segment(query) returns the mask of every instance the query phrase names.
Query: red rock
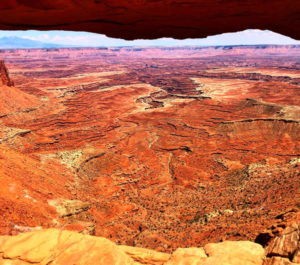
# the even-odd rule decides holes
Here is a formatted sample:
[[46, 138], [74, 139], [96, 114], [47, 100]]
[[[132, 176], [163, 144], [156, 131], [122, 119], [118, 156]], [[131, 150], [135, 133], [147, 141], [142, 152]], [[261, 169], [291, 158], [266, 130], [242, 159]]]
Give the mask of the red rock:
[[[165, 49], [153, 48], [137, 50], [127, 48], [113, 49], [87, 49], [25, 50], [3, 51], [0, 55], [10, 63], [10, 74], [16, 86], [0, 88], [1, 106], [5, 110], [0, 125], [0, 216], [0, 234], [14, 234], [20, 232], [16, 227], [49, 227], [66, 228], [82, 232], [86, 229], [81, 224], [95, 224], [95, 235], [106, 237], [118, 243], [170, 252], [180, 247], [202, 246], [210, 242], [225, 240], [254, 240], [258, 234], [278, 221], [276, 217], [286, 210], [291, 209], [298, 211], [299, 194], [297, 184], [299, 180], [299, 169], [297, 157], [299, 153], [299, 92], [298, 66], [300, 51], [298, 46], [255, 47], [209, 48], [179, 48]], [[70, 215], [59, 214], [48, 202], [59, 199], [87, 203], [88, 208], [75, 207]]]
[[267, 251], [269, 256], [275, 256], [290, 257], [294, 255], [297, 251], [299, 248], [300, 237], [299, 230], [299, 225], [295, 223], [295, 224], [292, 225], [287, 227], [282, 233], [280, 237], [276, 237], [271, 243], [268, 247]]
[[298, 221], [290, 224], [282, 231], [281, 231], [279, 236], [275, 237], [271, 242], [266, 249], [266, 253], [267, 257], [268, 257], [264, 263], [264, 265], [288, 265], [299, 264], [300, 239], [299, 220]]
[[278, 0], [266, 1], [254, 0], [250, 2], [232, 1], [200, 0], [179, 1], [175, 0], [153, 1], [102, 1], [86, 0], [82, 2], [77, 1], [49, 0], [38, 1], [24, 0], [8, 0], [0, 3], [0, 29], [48, 29], [89, 31], [96, 32], [119, 38], [134, 39], [143, 39], [167, 37], [182, 38], [197, 38], [227, 32], [233, 32], [245, 29], [268, 29], [300, 40], [299, 30], [300, 26], [298, 18], [300, 7], [298, 0], [290, 0], [282, 1]]
[[1, 80], [0, 86], [2, 85], [9, 86], [13, 86], [13, 81], [10, 79], [8, 71], [6, 66], [4, 62], [0, 60], [0, 82]]

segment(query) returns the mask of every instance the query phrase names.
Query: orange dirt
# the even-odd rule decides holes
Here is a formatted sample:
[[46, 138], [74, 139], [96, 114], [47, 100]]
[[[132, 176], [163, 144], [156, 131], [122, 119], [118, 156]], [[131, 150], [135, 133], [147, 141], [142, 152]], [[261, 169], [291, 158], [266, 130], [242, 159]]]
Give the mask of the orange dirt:
[[[111, 49], [6, 50], [0, 55], [5, 60], [16, 87], [0, 87], [1, 112], [0, 131], [0, 213], [3, 217], [0, 221], [0, 234], [13, 234], [38, 227], [64, 227], [81, 230], [87, 225], [91, 233], [109, 238], [118, 243], [147, 247], [162, 251], [171, 251], [178, 247], [197, 246], [226, 239], [254, 239], [258, 233], [271, 226], [282, 212], [299, 207], [300, 104], [299, 69], [300, 47], [294, 46], [261, 48], [249, 47], [186, 49], [133, 49], [129, 48]], [[58, 199], [67, 215], [61, 216], [49, 202]], [[83, 209], [77, 201], [87, 202], [89, 206]], [[75, 206], [69, 200], [77, 200]]]

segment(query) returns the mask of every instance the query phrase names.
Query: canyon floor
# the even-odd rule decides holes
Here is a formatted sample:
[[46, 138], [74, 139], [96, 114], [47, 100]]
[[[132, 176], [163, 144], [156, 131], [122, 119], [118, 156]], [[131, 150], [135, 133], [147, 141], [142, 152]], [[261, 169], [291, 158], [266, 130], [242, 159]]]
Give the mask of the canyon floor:
[[4, 50], [0, 52], [0, 58], [5, 61], [9, 74], [3, 70], [0, 91], [0, 202], [0, 235], [12, 235], [43, 228], [61, 228], [104, 237], [118, 244], [148, 248], [170, 253], [179, 247], [199, 247], [211, 242], [230, 240], [251, 240], [266, 245], [271, 236], [265, 230], [297, 214], [300, 207], [299, 187], [300, 139], [300, 46], [238, 46], [209, 48], [104, 48], [94, 49]]

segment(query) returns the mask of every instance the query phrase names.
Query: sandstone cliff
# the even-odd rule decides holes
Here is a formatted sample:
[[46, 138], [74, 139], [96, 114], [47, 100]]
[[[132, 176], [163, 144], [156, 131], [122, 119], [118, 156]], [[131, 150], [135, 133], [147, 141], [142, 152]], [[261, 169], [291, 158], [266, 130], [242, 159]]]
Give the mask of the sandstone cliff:
[[10, 79], [8, 70], [4, 62], [5, 61], [0, 60], [0, 85], [13, 86], [14, 84], [12, 80]]

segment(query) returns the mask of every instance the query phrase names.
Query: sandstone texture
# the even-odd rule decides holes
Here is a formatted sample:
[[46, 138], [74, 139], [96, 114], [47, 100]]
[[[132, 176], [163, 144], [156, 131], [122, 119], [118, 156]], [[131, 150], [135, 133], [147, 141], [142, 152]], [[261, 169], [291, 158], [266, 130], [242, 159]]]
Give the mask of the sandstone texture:
[[[295, 246], [290, 242], [288, 248], [280, 248], [274, 240], [299, 213], [300, 113], [299, 46], [273, 46], [259, 45], [235, 47], [143, 48], [132, 47], [83, 49], [17, 50], [1, 51], [1, 57], [5, 62], [15, 86], [0, 85], [0, 235], [10, 235], [50, 228], [63, 229], [103, 237], [117, 244], [174, 254], [173, 261], [179, 255], [201, 255], [199, 248], [212, 242], [231, 241], [255, 241], [270, 249], [269, 260], [285, 259], [295, 263], [299, 255], [293, 252]], [[212, 253], [212, 257], [219, 254], [212, 247], [203, 251]], [[284, 243], [295, 239], [288, 234], [284, 238]], [[183, 250], [191, 246], [198, 249]]]
[[180, 38], [198, 38], [226, 32], [233, 32], [246, 29], [266, 29], [290, 36], [296, 39], [300, 39], [299, 30], [300, 26], [299, 18], [300, 6], [298, 0], [280, 0], [264, 1], [258, 0], [244, 1], [232, 0], [228, 1], [210, 0], [190, 0], [186, 1], [178, 0], [149, 1], [145, 0], [138, 1], [98, 0], [87, 0], [83, 1], [73, 0], [66, 1], [60, 0], [45, 0], [41, 1], [29, 0], [7, 0], [0, 3], [0, 29], [46, 29], [92, 31], [110, 36], [129, 39], [143, 39], [169, 37]]
[[278, 236], [272, 239], [266, 249], [266, 253], [267, 257], [265, 261], [264, 260], [264, 265], [270, 265], [293, 264], [300, 264], [300, 238], [299, 219], [298, 221], [290, 224], [282, 230]]
[[236, 242], [230, 241], [207, 245], [203, 248], [177, 249], [174, 253], [170, 254], [155, 251], [147, 249], [116, 245], [112, 242], [104, 238], [84, 235], [69, 231], [64, 231], [52, 229], [37, 231], [18, 235], [13, 237], [5, 236], [0, 237], [0, 265], [53, 264], [61, 265], [70, 264], [83, 264], [104, 265], [123, 264], [174, 265], [191, 265], [195, 264], [204, 265], [236, 265], [240, 264], [247, 265], [262, 265], [264, 254], [264, 250], [260, 245], [247, 241]]
[[299, 261], [300, 242], [299, 237], [299, 223], [294, 222], [287, 225], [285, 229], [267, 246], [266, 250], [259, 244], [247, 241], [226, 241], [218, 243], [210, 243], [202, 247], [179, 248], [171, 253], [158, 252], [153, 250], [116, 244], [105, 238], [89, 236], [65, 230], [51, 229], [36, 231], [20, 234], [16, 236], [4, 236], [0, 237], [0, 264], [6, 265], [46, 264], [111, 264], [125, 264], [172, 265], [237, 265], [241, 264], [246, 265], [295, 265], [300, 264]]
[[78, 200], [67, 200], [59, 199], [57, 200], [49, 200], [48, 203], [49, 205], [54, 207], [56, 210], [59, 216], [62, 217], [74, 215], [84, 211], [88, 210], [90, 206], [89, 204]]

